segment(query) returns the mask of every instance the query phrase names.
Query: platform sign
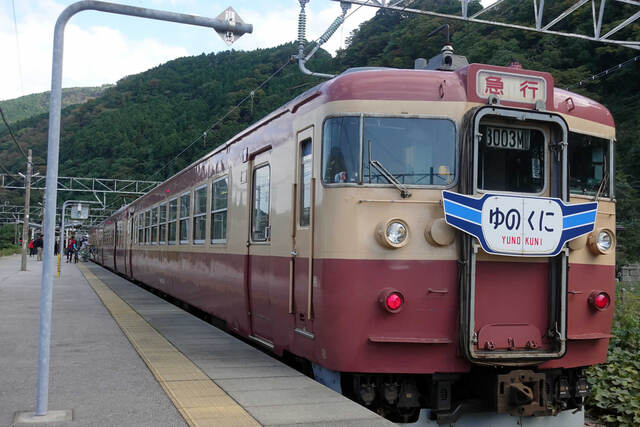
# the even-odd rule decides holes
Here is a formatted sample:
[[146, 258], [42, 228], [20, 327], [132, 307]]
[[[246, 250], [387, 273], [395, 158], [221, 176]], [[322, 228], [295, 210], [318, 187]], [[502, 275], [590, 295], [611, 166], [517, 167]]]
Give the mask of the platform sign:
[[597, 202], [574, 204], [565, 204], [562, 200], [555, 198], [514, 196], [507, 195], [485, 194], [480, 199], [448, 191], [443, 191], [443, 203], [446, 222], [462, 231], [474, 236], [487, 253], [514, 256], [553, 256], [558, 254], [567, 242], [593, 231], [597, 212]]
[[89, 205], [75, 204], [73, 206], [72, 204], [71, 214], [71, 218], [73, 219], [84, 220], [88, 219], [89, 215]]
[[545, 79], [539, 76], [534, 75], [520, 74], [489, 70], [478, 70], [476, 76], [476, 95], [480, 98], [485, 99], [492, 95], [499, 97], [502, 101], [509, 101], [523, 103], [534, 104], [538, 101], [546, 102], [547, 90], [547, 83]]
[[[218, 20], [226, 22], [232, 27], [238, 24], [244, 24], [244, 22], [237, 13], [232, 7], [229, 7], [221, 13], [217, 18]], [[239, 34], [232, 31], [217, 31], [218, 34], [227, 45], [229, 46], [235, 42], [243, 34]]]

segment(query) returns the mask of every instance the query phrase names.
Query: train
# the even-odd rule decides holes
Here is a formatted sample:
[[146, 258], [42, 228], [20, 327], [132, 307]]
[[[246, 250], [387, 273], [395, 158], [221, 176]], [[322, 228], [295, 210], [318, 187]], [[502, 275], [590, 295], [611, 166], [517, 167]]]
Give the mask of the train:
[[556, 87], [551, 73], [524, 69], [518, 62], [505, 66], [471, 63], [445, 47], [439, 55], [410, 69], [353, 68], [302, 93], [93, 228], [90, 235], [97, 263], [214, 317], [228, 330], [278, 355], [288, 355], [304, 362], [316, 379], [393, 421], [412, 422], [424, 408], [437, 423], [450, 423], [470, 411], [519, 416], [549, 416], [582, 409], [590, 390], [584, 369], [606, 361], [614, 308], [615, 275], [614, 120], [606, 107], [583, 96]]

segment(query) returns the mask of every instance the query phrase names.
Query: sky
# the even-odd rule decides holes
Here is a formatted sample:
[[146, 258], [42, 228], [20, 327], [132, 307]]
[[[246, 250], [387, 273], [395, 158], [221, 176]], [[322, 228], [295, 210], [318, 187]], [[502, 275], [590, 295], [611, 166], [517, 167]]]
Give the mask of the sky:
[[[65, 30], [63, 73], [63, 87], [94, 86], [116, 82], [125, 76], [138, 73], [178, 57], [228, 50], [229, 48], [212, 29], [110, 14], [93, 11], [83, 11], [72, 17]], [[2, 57], [0, 72], [0, 101], [30, 94], [50, 90], [53, 35], [54, 24], [59, 14], [75, 0], [0, 0], [0, 42]], [[232, 6], [244, 22], [253, 24], [253, 34], [245, 34], [231, 46], [238, 50], [251, 50], [276, 46], [297, 39], [297, 21], [300, 8], [297, 0], [114, 0], [118, 3], [216, 18], [227, 7]], [[320, 36], [339, 14], [341, 10], [338, 2], [329, 0], [311, 0], [307, 6], [307, 40], [313, 40]], [[360, 23], [373, 17], [377, 9], [372, 7], [363, 7], [353, 13], [325, 46], [332, 53], [344, 45], [345, 40]]]

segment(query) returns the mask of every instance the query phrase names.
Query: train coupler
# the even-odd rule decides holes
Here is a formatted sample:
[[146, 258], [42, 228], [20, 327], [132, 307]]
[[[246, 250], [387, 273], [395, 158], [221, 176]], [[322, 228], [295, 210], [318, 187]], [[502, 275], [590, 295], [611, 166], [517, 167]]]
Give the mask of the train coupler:
[[515, 370], [506, 374], [497, 376], [497, 385], [496, 400], [498, 413], [507, 413], [516, 416], [525, 416], [542, 415], [546, 414], [546, 379], [544, 373], [538, 373], [528, 370]]

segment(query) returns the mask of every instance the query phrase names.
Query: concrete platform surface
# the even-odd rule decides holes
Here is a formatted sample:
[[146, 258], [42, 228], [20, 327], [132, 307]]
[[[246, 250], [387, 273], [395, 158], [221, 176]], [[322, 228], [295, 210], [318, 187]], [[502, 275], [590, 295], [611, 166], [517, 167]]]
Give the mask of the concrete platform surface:
[[[82, 263], [79, 268], [72, 264], [63, 264], [62, 279], [54, 278], [54, 291], [49, 410], [72, 410], [73, 421], [38, 424], [50, 426], [142, 426], [229, 425], [366, 426], [393, 425], [382, 418], [230, 335], [185, 312], [118, 276], [94, 264]], [[30, 258], [27, 272], [20, 272], [20, 256], [0, 257], [0, 419], [0, 426], [11, 426], [17, 413], [35, 409], [41, 263]]]
[[[62, 278], [54, 278], [49, 403], [49, 410], [73, 410], [73, 422], [46, 423], [50, 426], [186, 426], [184, 420], [84, 278], [73, 264], [64, 264]], [[40, 287], [42, 263], [30, 257], [26, 272], [20, 272], [20, 255], [0, 257], [0, 426], [12, 426], [16, 412], [35, 410], [36, 396]]]

